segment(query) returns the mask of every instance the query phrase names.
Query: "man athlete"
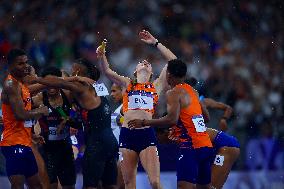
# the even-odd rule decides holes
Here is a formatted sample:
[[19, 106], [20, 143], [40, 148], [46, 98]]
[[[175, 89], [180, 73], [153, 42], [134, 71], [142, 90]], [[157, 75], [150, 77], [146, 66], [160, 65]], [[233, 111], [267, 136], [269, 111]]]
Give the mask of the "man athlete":
[[3, 90], [1, 96], [2, 108], [4, 127], [0, 144], [2, 152], [6, 160], [6, 169], [12, 189], [22, 189], [24, 186], [25, 180], [29, 188], [34, 189], [40, 189], [42, 188], [38, 174], [38, 167], [33, 153], [31, 148], [32, 142], [32, 123], [31, 119], [36, 119], [44, 115], [48, 115], [48, 109], [46, 106], [31, 110], [31, 101], [30, 90], [24, 83], [24, 77], [30, 74], [30, 67], [28, 64], [28, 58], [25, 52], [19, 49], [13, 49], [8, 53], [7, 60], [9, 73], [4, 83]]
[[128, 124], [130, 128], [138, 128], [147, 125], [154, 126], [167, 127], [175, 125], [173, 128], [175, 131], [175, 135], [179, 137], [181, 141], [179, 144], [179, 157], [177, 167], [177, 185], [179, 189], [189, 189], [200, 188], [209, 189], [211, 180], [211, 168], [212, 146], [209, 136], [206, 132], [206, 128], [203, 117], [203, 109], [200, 104], [198, 94], [192, 87], [184, 82], [187, 70], [187, 67], [185, 63], [176, 59], [168, 62], [167, 72], [166, 76], [168, 84], [173, 88], [167, 92], [167, 115], [159, 119], [145, 120], [140, 120], [138, 119], [129, 121]]
[[[70, 90], [75, 102], [80, 110], [80, 113], [83, 119], [84, 129], [84, 136], [86, 148], [83, 159], [83, 186], [87, 189], [93, 189], [98, 187], [99, 180], [101, 181], [104, 188], [116, 188], [117, 168], [118, 144], [112, 132], [111, 125], [111, 114], [109, 104], [106, 98], [98, 94], [93, 86], [77, 81], [66, 81], [60, 78], [52, 76], [49, 76], [44, 78], [33, 78], [34, 82], [42, 84], [51, 87], [55, 87]], [[72, 66], [72, 76], [80, 76], [87, 77], [95, 81], [99, 80], [100, 74], [99, 70], [86, 59], [78, 59]]]
[[[43, 116], [39, 119], [39, 123], [41, 128], [41, 134], [44, 138], [45, 142], [42, 146], [42, 152], [51, 186], [49, 187], [52, 189], [57, 189], [58, 183], [58, 179], [63, 189], [71, 189], [75, 188], [76, 176], [73, 151], [70, 136], [70, 127], [73, 122], [69, 117], [71, 106], [69, 96], [69, 91], [64, 91], [60, 89], [54, 88], [50, 88], [40, 93], [33, 98], [33, 106], [38, 107], [43, 104], [49, 108], [51, 112], [48, 116]], [[54, 67], [48, 67], [41, 73], [42, 77], [53, 76], [62, 77], [62, 72], [58, 68]]]

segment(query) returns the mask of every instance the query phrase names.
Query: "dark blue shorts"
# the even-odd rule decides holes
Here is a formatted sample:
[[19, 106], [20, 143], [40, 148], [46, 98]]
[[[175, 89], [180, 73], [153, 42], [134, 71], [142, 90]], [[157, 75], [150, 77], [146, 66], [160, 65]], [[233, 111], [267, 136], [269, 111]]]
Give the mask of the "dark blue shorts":
[[37, 163], [31, 148], [26, 146], [18, 145], [14, 145], [16, 146], [9, 146], [1, 147], [1, 150], [6, 160], [6, 168], [7, 176], [9, 177], [13, 175], [23, 175], [27, 178], [37, 174], [38, 170]]
[[225, 147], [233, 147], [240, 148], [240, 145], [238, 141], [234, 136], [228, 135], [228, 134], [221, 131], [219, 131], [216, 136], [213, 143], [214, 150], [217, 152], [220, 148]]
[[195, 184], [206, 185], [210, 183], [211, 181], [211, 161], [213, 153], [213, 149], [208, 147], [204, 147], [195, 149], [189, 148], [180, 148], [179, 153], [179, 157], [177, 161], [177, 181], [184, 181], [189, 182]]
[[153, 128], [137, 129], [130, 130], [130, 129], [123, 127], [122, 127], [120, 132], [119, 141], [119, 148], [124, 148], [132, 150], [138, 153], [150, 146], [156, 146], [157, 144], [157, 139], [155, 135], [155, 132]]

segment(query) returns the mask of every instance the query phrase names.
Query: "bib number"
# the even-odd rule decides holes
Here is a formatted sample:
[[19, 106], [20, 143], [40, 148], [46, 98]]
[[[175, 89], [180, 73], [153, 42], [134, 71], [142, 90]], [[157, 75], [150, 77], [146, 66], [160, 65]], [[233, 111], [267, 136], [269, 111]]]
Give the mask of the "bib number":
[[214, 164], [219, 166], [223, 166], [224, 160], [224, 156], [220, 155], [216, 155], [214, 162]]
[[49, 127], [49, 132], [48, 139], [51, 140], [62, 140], [66, 137], [65, 136], [64, 134], [57, 134], [57, 127]]
[[31, 128], [33, 126], [33, 122], [30, 120], [24, 122], [24, 127], [27, 128]]
[[205, 132], [206, 130], [206, 128], [203, 117], [202, 115], [196, 115], [198, 116], [193, 116], [192, 119], [194, 125], [196, 130], [196, 132]]
[[131, 109], [145, 109], [152, 110], [153, 108], [153, 98], [148, 96], [134, 95], [130, 96], [129, 97], [128, 108]]
[[105, 96], [109, 95], [109, 93], [104, 83], [94, 83], [92, 86], [94, 87], [98, 96]]

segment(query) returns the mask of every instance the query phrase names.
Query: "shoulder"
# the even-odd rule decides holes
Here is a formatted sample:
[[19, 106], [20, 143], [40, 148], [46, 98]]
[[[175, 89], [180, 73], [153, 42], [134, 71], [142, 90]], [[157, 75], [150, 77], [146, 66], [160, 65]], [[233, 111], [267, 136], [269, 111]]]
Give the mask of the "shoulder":
[[20, 85], [19, 82], [16, 81], [12, 79], [8, 79], [4, 81], [3, 90], [7, 91], [8, 92], [18, 90], [20, 89]]

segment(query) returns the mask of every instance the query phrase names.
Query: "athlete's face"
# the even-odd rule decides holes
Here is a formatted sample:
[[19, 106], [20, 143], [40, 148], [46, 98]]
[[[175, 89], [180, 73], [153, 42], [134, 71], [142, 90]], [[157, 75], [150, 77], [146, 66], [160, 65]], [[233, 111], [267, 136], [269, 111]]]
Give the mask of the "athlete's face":
[[122, 100], [122, 92], [120, 87], [116, 85], [112, 85], [111, 90], [111, 96], [116, 103], [121, 102]]
[[16, 57], [13, 63], [10, 68], [12, 73], [18, 77], [20, 77], [21, 78], [26, 76], [30, 74], [30, 65], [28, 63], [28, 59], [26, 55], [23, 55]]
[[142, 60], [144, 61], [140, 61], [136, 67], [136, 68], [135, 72], [139, 73], [141, 70], [144, 70], [148, 72], [148, 73], [152, 73], [152, 67], [150, 63], [146, 60]]

